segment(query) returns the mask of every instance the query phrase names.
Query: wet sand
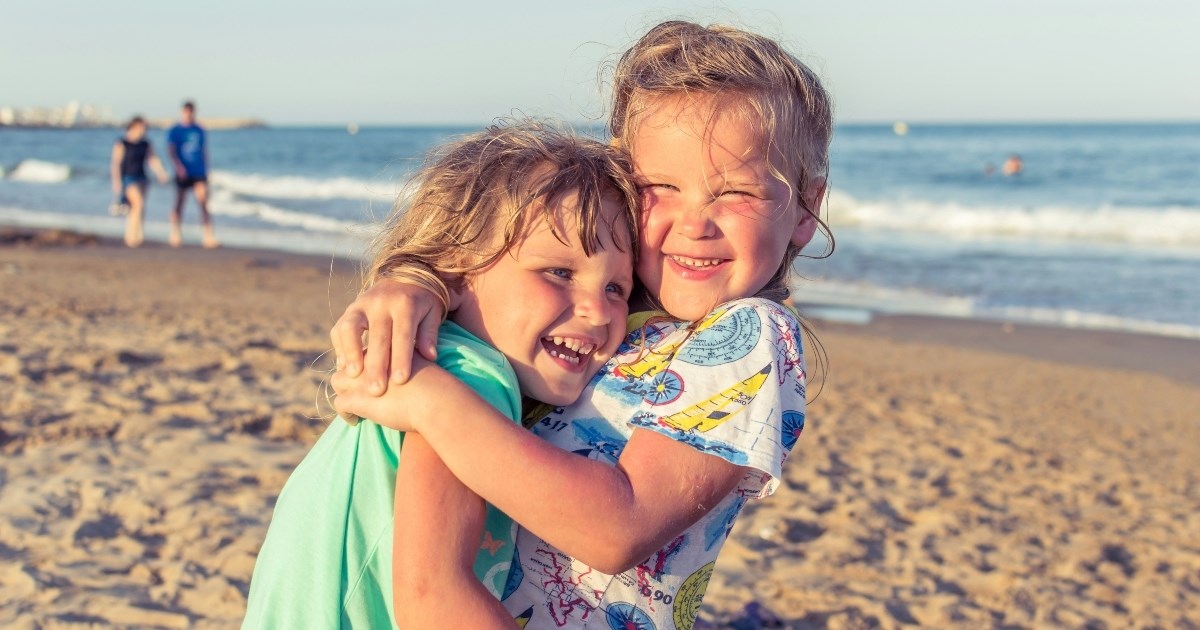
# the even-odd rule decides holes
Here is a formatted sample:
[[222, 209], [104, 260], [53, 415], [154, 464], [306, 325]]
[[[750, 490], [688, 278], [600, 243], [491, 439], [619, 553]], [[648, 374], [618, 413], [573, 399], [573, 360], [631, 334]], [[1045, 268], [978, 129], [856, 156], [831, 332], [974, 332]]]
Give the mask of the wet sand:
[[[830, 368], [777, 495], [749, 506], [719, 562], [698, 624], [710, 627], [897, 627], [1200, 627], [1200, 484], [1193, 464], [1200, 454], [1200, 342], [1132, 335], [907, 317], [879, 319], [864, 327], [815, 322]], [[324, 426], [321, 385], [329, 368], [327, 329], [358, 288], [357, 267], [344, 261], [252, 251], [120, 247], [110, 241], [15, 231], [0, 234], [0, 435], [0, 628], [237, 627], [255, 555], [280, 486]]]

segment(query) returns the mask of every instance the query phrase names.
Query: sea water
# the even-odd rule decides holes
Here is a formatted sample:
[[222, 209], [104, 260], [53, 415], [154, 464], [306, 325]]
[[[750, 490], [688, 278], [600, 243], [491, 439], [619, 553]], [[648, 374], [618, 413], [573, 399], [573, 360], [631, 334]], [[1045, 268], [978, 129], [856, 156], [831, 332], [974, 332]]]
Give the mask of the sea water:
[[[826, 212], [837, 244], [828, 258], [799, 260], [794, 295], [816, 314], [863, 321], [873, 312], [924, 314], [1136, 331], [1200, 339], [1200, 124], [1099, 124], [909, 125], [902, 135], [891, 125], [839, 125], [835, 131]], [[386, 216], [429, 147], [475, 129], [467, 127], [363, 127], [352, 134], [339, 128], [273, 128], [209, 132], [211, 203], [219, 238], [227, 244], [341, 256], [360, 256], [376, 222]], [[0, 128], [0, 223], [71, 228], [115, 236], [122, 233], [122, 220], [110, 216], [109, 156], [119, 130], [31, 130]], [[147, 218], [147, 238], [165, 240], [173, 186], [151, 185]], [[197, 208], [189, 197], [185, 211], [185, 239], [198, 240]], [[1019, 154], [1025, 170], [1007, 177], [1000, 168], [1010, 154]], [[155, 150], [165, 159], [165, 133], [156, 129], [147, 135]], [[828, 242], [818, 237], [804, 252], [816, 256], [828, 249]]]

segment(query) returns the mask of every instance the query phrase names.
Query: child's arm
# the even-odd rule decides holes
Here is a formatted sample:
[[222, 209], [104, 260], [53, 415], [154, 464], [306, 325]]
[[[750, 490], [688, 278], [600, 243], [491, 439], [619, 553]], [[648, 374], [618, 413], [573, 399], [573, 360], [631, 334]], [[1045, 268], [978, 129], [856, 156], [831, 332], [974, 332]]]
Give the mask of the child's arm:
[[473, 567], [480, 545], [486, 515], [484, 501], [455, 478], [421, 436], [410, 433], [405, 438], [396, 479], [393, 552], [393, 594], [396, 623], [401, 628], [458, 628], [511, 629], [516, 627], [513, 619], [475, 576]]
[[[635, 430], [615, 466], [569, 454], [510, 421], [447, 372], [427, 363], [418, 362], [409, 384], [391, 387], [383, 397], [369, 394], [362, 380], [335, 374], [336, 407], [388, 425], [419, 431], [458, 479], [530, 531], [571, 556], [610, 575], [623, 572], [653, 553], [712, 509], [744, 478], [747, 469], [648, 430]], [[454, 401], [453, 421], [444, 420], [446, 401]], [[504, 454], [496, 457], [479, 457], [480, 453]]]

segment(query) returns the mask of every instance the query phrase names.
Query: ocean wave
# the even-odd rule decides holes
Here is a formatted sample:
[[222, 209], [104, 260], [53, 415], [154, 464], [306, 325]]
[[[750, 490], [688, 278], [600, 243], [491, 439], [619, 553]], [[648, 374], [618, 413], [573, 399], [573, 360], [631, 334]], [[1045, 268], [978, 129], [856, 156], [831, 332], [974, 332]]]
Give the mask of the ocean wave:
[[59, 183], [67, 181], [70, 177], [72, 168], [68, 165], [33, 159], [24, 159], [7, 176], [9, 180], [37, 183]]
[[1120, 207], [1078, 208], [1062, 206], [1019, 207], [983, 206], [914, 200], [880, 201], [859, 200], [842, 191], [832, 191], [829, 200], [829, 216], [832, 227], [859, 227], [921, 233], [930, 233], [969, 238], [1009, 237], [1152, 245], [1183, 246], [1200, 245], [1200, 208], [1183, 207], [1153, 208]]
[[933, 292], [914, 289], [902, 289], [880, 286], [865, 282], [850, 282], [823, 280], [803, 280], [793, 287], [793, 300], [803, 304], [815, 304], [848, 308], [861, 308], [880, 313], [897, 314], [918, 314], [934, 316], [964, 318], [972, 317], [977, 310], [976, 301], [971, 298], [940, 295]]
[[227, 190], [213, 188], [210, 203], [210, 210], [215, 214], [233, 217], [252, 217], [271, 224], [302, 229], [315, 232], [344, 233], [365, 229], [361, 222], [352, 222], [325, 216], [286, 209], [263, 202], [245, 200]]
[[1036, 307], [1003, 307], [984, 311], [979, 314], [983, 319], [999, 319], [1059, 327], [1095, 330], [1107, 330], [1131, 332], [1194, 339], [1200, 339], [1200, 327], [1180, 324], [1157, 322], [1070, 309], [1056, 309]]
[[806, 279], [794, 287], [793, 296], [802, 314], [850, 323], [866, 323], [870, 321], [870, 313], [915, 315], [974, 320], [1003, 321], [1076, 329], [1120, 331], [1200, 340], [1200, 327], [1186, 324], [1163, 322], [1084, 311], [1079, 309], [1026, 306], [984, 306], [973, 298], [938, 294], [929, 291], [883, 287], [865, 282], [848, 282]]
[[235, 194], [278, 199], [315, 199], [319, 200], [336, 199], [394, 200], [400, 189], [400, 183], [385, 181], [375, 181], [346, 177], [324, 178], [312, 178], [297, 176], [273, 176], [217, 170], [210, 173], [210, 180], [214, 189], [224, 189]]

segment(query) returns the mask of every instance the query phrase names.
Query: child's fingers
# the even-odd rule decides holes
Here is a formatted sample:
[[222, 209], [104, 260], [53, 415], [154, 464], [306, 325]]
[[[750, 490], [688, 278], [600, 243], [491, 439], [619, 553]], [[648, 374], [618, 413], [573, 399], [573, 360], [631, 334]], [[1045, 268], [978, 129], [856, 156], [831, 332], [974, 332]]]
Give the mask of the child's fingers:
[[[423, 291], [414, 295], [404, 294], [397, 294], [392, 302], [393, 326], [393, 339], [391, 371], [391, 383], [404, 384], [412, 373], [414, 350], [432, 361], [436, 358], [436, 348], [438, 332], [442, 318], [440, 309], [436, 305], [441, 303]], [[414, 288], [404, 285], [406, 291]]]
[[390, 348], [391, 356], [391, 368], [390, 379], [393, 384], [400, 385], [407, 381], [411, 371], [415, 337], [412, 332], [411, 323], [406, 320], [396, 320], [393, 329], [393, 336], [394, 342]]
[[340, 413], [345, 413], [351, 411], [354, 403], [360, 402], [360, 396], [361, 381], [357, 378], [346, 375], [342, 372], [335, 372], [330, 378], [330, 385], [334, 392], [332, 402], [335, 409]]
[[336, 371], [330, 378], [329, 384], [335, 394], [328, 399], [336, 412], [344, 417], [348, 410], [346, 407], [348, 402], [349, 394], [347, 387], [347, 381], [350, 377], [346, 377], [342, 371]]
[[329, 382], [334, 392], [334, 397], [333, 401], [336, 409], [338, 404], [342, 402], [341, 397], [348, 392], [355, 378], [346, 375], [343, 371], [336, 371], [330, 378]]
[[412, 361], [416, 338], [416, 319], [410, 316], [414, 308], [408, 296], [400, 295], [395, 298], [392, 306], [397, 309], [393, 313], [392, 324], [393, 344], [389, 350], [391, 361], [389, 378], [393, 384], [400, 385], [407, 381], [412, 371]]
[[437, 346], [438, 332], [442, 319], [442, 315], [437, 307], [432, 307], [421, 321], [419, 325], [416, 337], [416, 345], [421, 355], [431, 361], [435, 361], [437, 357]]
[[368, 393], [376, 396], [383, 395], [387, 389], [387, 376], [392, 353], [393, 327], [391, 321], [377, 321], [368, 336], [363, 376], [366, 380]]
[[362, 335], [367, 329], [367, 321], [364, 313], [358, 309], [347, 310], [338, 320], [330, 332], [330, 336], [339, 370], [344, 368], [349, 376], [356, 376], [360, 373], [363, 359]]

